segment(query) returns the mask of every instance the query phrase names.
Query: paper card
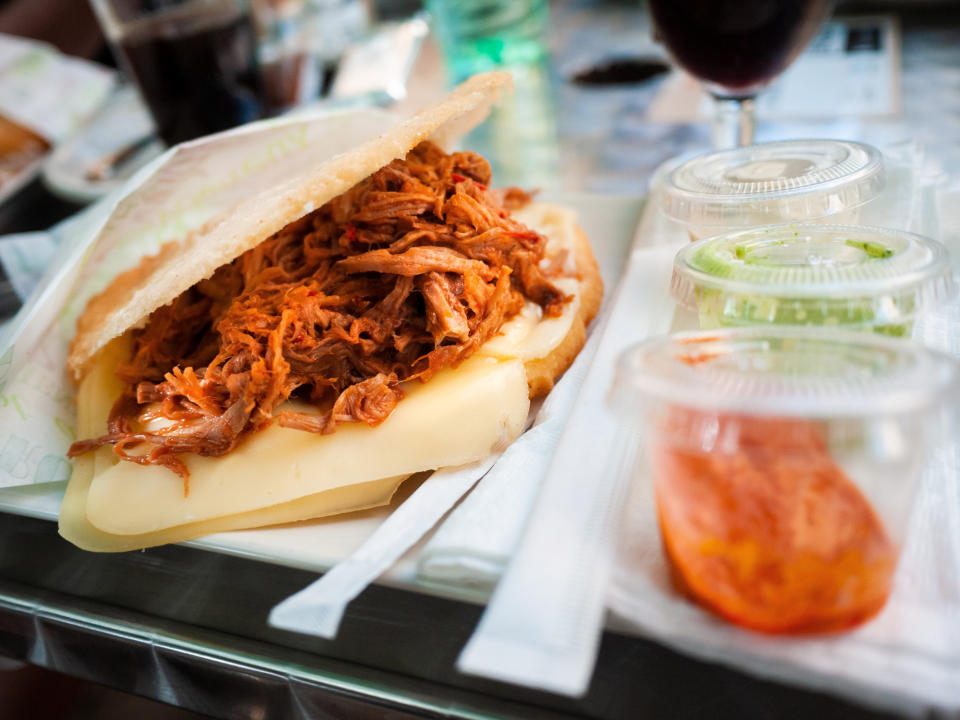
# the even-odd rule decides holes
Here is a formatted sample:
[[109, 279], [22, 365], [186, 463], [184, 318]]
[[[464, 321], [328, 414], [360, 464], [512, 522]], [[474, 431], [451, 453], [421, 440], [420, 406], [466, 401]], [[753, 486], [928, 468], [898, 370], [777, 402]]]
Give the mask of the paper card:
[[[807, 49], [772, 85], [759, 94], [757, 101], [757, 116], [765, 120], [878, 116], [896, 114], [900, 107], [900, 33], [895, 18], [887, 16], [836, 18], [826, 23]], [[666, 81], [648, 109], [647, 119], [657, 122], [699, 122], [713, 115], [712, 103], [696, 79], [679, 70]]]
[[895, 19], [891, 17], [839, 18], [827, 23], [798, 61], [777, 81], [758, 97], [757, 112], [763, 118], [837, 117], [842, 115], [871, 116], [891, 115], [898, 112], [900, 103], [899, 69], [900, 63], [900, 34]]

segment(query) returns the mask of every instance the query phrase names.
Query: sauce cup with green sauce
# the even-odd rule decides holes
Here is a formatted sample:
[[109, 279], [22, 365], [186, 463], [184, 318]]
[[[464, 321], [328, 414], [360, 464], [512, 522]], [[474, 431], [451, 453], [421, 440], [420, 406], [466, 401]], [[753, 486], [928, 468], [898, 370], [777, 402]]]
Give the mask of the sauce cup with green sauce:
[[772, 226], [728, 233], [701, 240], [682, 249], [676, 257], [670, 291], [680, 304], [697, 312], [701, 329], [743, 326], [813, 326], [872, 332], [893, 336], [911, 336], [915, 319], [958, 294], [947, 248], [932, 239], [901, 231], [860, 226], [808, 224]]

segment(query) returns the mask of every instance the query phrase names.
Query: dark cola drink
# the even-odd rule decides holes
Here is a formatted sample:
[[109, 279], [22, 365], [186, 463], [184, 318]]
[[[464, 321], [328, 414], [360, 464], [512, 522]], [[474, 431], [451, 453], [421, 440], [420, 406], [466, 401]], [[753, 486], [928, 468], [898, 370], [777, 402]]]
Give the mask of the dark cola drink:
[[257, 40], [249, 15], [233, 3], [190, 3], [185, 6], [159, 12], [126, 25], [117, 41], [129, 71], [135, 79], [163, 140], [170, 145], [236, 126], [266, 116], [262, 75], [257, 58]]
[[650, 0], [649, 7], [658, 40], [663, 42], [677, 63], [706, 84], [714, 94], [729, 96], [749, 96], [778, 76], [795, 58], [812, 38], [829, 12], [832, 4], [829, 0]]

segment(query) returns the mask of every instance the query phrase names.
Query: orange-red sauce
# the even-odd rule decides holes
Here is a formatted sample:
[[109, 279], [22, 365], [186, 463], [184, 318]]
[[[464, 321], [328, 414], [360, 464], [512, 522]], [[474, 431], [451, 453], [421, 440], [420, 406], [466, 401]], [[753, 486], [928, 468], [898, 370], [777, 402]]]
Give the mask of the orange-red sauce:
[[653, 450], [656, 494], [661, 531], [667, 555], [679, 585], [702, 606], [738, 625], [769, 633], [799, 633], [844, 630], [869, 619], [882, 608], [890, 592], [898, 553], [869, 502], [832, 459], [817, 425], [808, 421], [726, 415], [718, 418], [715, 450], [708, 452], [676, 449], [670, 437], [690, 433], [692, 424], [705, 422], [704, 414], [674, 408], [661, 432], [666, 434]]

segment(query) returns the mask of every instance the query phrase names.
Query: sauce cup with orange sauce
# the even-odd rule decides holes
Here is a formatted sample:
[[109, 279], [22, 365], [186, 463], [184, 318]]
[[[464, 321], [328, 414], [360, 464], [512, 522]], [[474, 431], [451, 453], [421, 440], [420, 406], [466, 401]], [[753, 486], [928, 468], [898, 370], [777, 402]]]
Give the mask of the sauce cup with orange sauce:
[[649, 468], [637, 473], [638, 481], [652, 477], [661, 540], [676, 586], [705, 609], [737, 625], [767, 633], [813, 633], [846, 630], [869, 619], [882, 609], [889, 595], [916, 488], [933, 443], [942, 436], [947, 410], [957, 400], [958, 366], [954, 360], [913, 343], [871, 334], [797, 328], [743, 328], [681, 334], [652, 340], [626, 351], [619, 364], [611, 402], [624, 417], [641, 425]]

